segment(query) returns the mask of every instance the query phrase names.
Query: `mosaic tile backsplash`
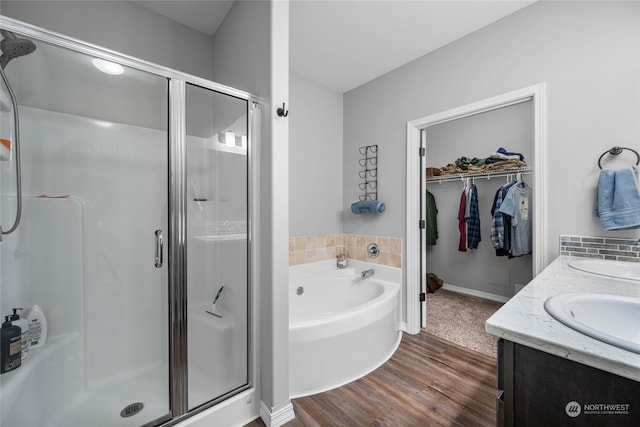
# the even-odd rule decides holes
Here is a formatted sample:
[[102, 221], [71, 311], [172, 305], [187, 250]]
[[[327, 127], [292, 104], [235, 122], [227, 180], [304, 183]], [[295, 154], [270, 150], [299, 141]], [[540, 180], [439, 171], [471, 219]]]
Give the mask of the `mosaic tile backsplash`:
[[572, 236], [566, 235], [560, 235], [560, 249], [561, 255], [624, 261], [631, 261], [640, 262], [640, 239], [626, 238], [602, 237]]
[[[400, 238], [395, 238], [343, 233], [341, 234], [333, 234], [289, 237], [289, 265], [295, 265], [331, 259], [335, 259], [338, 254], [345, 254], [347, 258], [401, 268], [402, 264], [402, 243]], [[377, 243], [381, 254], [376, 258], [368, 258], [366, 247], [371, 243]]]

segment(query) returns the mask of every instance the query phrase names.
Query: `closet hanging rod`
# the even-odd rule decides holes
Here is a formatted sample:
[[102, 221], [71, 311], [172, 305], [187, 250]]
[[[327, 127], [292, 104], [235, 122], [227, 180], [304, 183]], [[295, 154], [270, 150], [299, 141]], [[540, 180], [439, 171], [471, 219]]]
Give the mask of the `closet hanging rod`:
[[529, 174], [534, 171], [530, 168], [518, 168], [516, 169], [512, 169], [497, 171], [473, 172], [452, 174], [430, 177], [426, 179], [426, 183], [440, 183], [450, 181], [456, 181], [467, 178], [487, 178], [487, 181], [493, 177], [502, 177], [519, 173], [522, 174]]

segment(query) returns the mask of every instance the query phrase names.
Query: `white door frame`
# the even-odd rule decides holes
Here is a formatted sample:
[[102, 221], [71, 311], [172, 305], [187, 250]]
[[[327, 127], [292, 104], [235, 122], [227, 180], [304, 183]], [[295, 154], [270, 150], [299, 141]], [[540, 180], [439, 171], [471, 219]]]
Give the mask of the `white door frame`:
[[533, 101], [534, 123], [534, 177], [533, 196], [534, 208], [533, 212], [535, 220], [533, 226], [533, 277], [543, 270], [547, 254], [546, 235], [545, 182], [543, 170], [546, 141], [546, 117], [545, 82], [521, 89], [407, 122], [407, 193], [406, 230], [407, 332], [415, 334], [419, 332], [421, 327], [426, 326], [426, 298], [421, 302], [420, 293], [426, 293], [424, 277], [420, 277], [421, 265], [424, 251], [421, 250], [421, 235], [424, 231], [419, 225], [424, 219], [421, 205], [425, 176], [421, 153], [421, 131], [431, 126], [528, 101]]

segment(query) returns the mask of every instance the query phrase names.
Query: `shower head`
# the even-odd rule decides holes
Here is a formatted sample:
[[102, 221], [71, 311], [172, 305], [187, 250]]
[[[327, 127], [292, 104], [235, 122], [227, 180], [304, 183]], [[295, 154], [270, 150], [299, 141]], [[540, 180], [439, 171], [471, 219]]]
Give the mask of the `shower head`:
[[36, 45], [31, 40], [18, 38], [14, 33], [4, 30], [0, 30], [0, 32], [4, 38], [0, 43], [0, 49], [2, 53], [0, 56], [0, 67], [5, 68], [6, 66], [12, 59], [32, 53], [36, 49]]

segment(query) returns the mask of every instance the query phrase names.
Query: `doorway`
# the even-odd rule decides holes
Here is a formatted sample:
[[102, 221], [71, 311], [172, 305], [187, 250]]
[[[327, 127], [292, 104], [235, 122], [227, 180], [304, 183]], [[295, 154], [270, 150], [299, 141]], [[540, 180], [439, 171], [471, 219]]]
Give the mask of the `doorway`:
[[421, 202], [426, 189], [424, 141], [421, 137], [423, 130], [432, 126], [483, 113], [528, 101], [532, 101], [533, 117], [533, 156], [534, 170], [533, 185], [534, 217], [536, 218], [533, 229], [533, 258], [532, 267], [534, 276], [541, 271], [546, 261], [544, 192], [545, 186], [543, 164], [545, 144], [545, 87], [544, 83], [514, 91], [411, 121], [407, 123], [407, 290], [407, 332], [416, 333], [427, 323], [426, 297], [427, 299], [425, 274], [428, 270], [424, 248], [426, 228], [425, 210]]

